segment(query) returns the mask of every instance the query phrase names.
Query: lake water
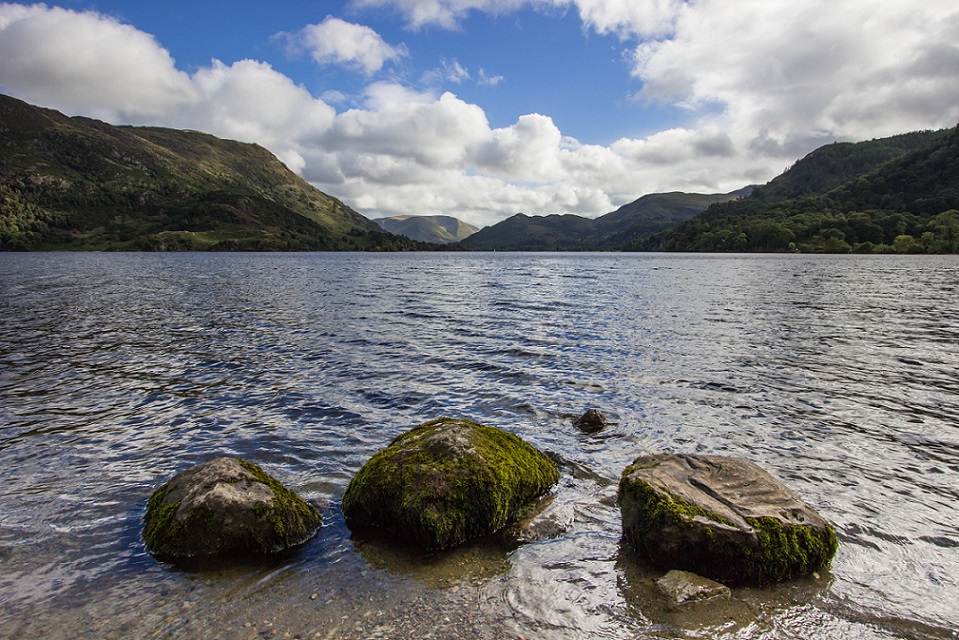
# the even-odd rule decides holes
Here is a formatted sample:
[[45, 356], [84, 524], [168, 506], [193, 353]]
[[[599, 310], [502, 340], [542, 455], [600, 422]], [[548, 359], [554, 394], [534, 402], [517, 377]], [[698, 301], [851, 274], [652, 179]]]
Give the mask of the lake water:
[[[720, 638], [958, 638], [959, 620], [959, 257], [496, 254], [5, 254], [0, 261], [0, 637], [19, 638]], [[613, 498], [622, 469], [641, 452], [678, 451], [746, 456], [772, 472], [835, 524], [841, 546], [829, 572], [763, 589], [735, 589], [729, 603], [685, 611], [666, 609], [650, 585], [662, 573], [638, 562], [620, 544], [620, 519]], [[575, 508], [575, 525], [557, 539], [511, 547], [487, 542], [428, 557], [350, 537], [338, 505], [349, 479], [370, 456], [403, 430], [438, 416], [463, 417], [509, 430], [564, 461], [555, 499]], [[256, 564], [181, 569], [153, 560], [139, 538], [145, 503], [152, 490], [179, 470], [222, 453], [246, 457], [322, 508], [325, 524], [315, 539], [297, 551]], [[605, 410], [616, 422], [600, 433], [585, 436], [571, 422], [590, 406]]]

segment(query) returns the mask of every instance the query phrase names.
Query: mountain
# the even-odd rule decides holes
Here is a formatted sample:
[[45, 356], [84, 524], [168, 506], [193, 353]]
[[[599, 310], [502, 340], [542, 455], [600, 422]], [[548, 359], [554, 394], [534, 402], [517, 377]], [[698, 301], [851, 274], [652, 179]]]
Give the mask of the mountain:
[[647, 195], [599, 218], [590, 219], [570, 214], [541, 216], [530, 216], [520, 213], [492, 226], [482, 229], [462, 242], [465, 247], [476, 250], [538, 251], [618, 250], [629, 243], [675, 226], [705, 210], [711, 204], [741, 197], [741, 192], [726, 194], [693, 194], [674, 192]]
[[959, 253], [959, 127], [935, 132], [918, 132], [855, 144], [829, 145], [806, 156], [781, 176], [754, 191], [748, 198], [715, 205], [674, 229], [631, 244], [628, 249], [652, 251], [774, 251], [890, 253]]
[[926, 131], [920, 131], [856, 143], [833, 143], [814, 150], [780, 175], [765, 185], [755, 189], [753, 196], [762, 202], [768, 203], [808, 196], [821, 195], [906, 154], [926, 146], [940, 134]]
[[114, 126], [89, 118], [71, 117], [0, 94], [0, 250], [324, 250], [412, 248], [413, 242], [391, 235], [338, 200], [315, 189], [261, 146], [220, 139], [200, 132], [147, 127]]
[[592, 235], [595, 221], [575, 215], [528, 216], [522, 213], [518, 213], [496, 224], [482, 229], [464, 240], [461, 244], [471, 250], [492, 251], [539, 251], [586, 250], [590, 246], [584, 241]]
[[478, 228], [449, 216], [436, 215], [432, 216], [399, 216], [378, 218], [373, 220], [386, 231], [418, 241], [440, 244], [446, 244], [458, 242], [477, 232]]

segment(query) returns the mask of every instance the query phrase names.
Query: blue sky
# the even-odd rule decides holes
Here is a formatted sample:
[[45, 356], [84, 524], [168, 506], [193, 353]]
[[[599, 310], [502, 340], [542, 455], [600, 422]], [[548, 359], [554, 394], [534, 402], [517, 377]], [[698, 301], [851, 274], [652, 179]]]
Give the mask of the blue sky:
[[[569, 7], [540, 11], [527, 7], [501, 15], [473, 11], [453, 30], [431, 25], [412, 30], [399, 14], [387, 8], [358, 9], [343, 1], [244, 3], [169, 1], [65, 2], [62, 6], [80, 10], [97, 10], [152, 34], [168, 50], [180, 68], [189, 71], [208, 65], [213, 58], [228, 62], [249, 58], [264, 60], [320, 97], [330, 90], [359, 96], [371, 77], [339, 64], [318, 65], [305, 55], [290, 55], [278, 34], [293, 33], [310, 24], [322, 23], [329, 15], [374, 29], [389, 45], [406, 47], [408, 55], [375, 74], [378, 79], [388, 78], [422, 89], [445, 89], [483, 107], [493, 127], [509, 126], [525, 113], [548, 114], [564, 133], [587, 143], [607, 144], [624, 135], [640, 136], [682, 121], [684, 113], [665, 104], [644, 104], [630, 97], [641, 85], [632, 78], [622, 39], [615, 34], [600, 34], [586, 30], [577, 12]], [[470, 73], [470, 79], [434, 79], [434, 72], [457, 63]], [[228, 9], [229, 18], [224, 20], [225, 6], [240, 7], [235, 11]]]
[[72, 0], [56, 4], [0, 3], [0, 91], [43, 106], [123, 124], [151, 124], [205, 130], [220, 136], [262, 144], [313, 184], [369, 216], [447, 214], [483, 226], [517, 213], [602, 215], [645, 194], [670, 190], [724, 192], [769, 180], [807, 152], [833, 140], [860, 140], [919, 129], [955, 126], [959, 118], [959, 12], [952, 0], [858, 0], [854, 3], [829, 0], [471, 0], [164, 1]]

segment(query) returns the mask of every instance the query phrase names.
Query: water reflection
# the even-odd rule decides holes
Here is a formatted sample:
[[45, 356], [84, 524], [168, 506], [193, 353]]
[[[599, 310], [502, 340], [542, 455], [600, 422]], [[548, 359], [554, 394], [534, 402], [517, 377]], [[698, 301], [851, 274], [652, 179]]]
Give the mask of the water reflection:
[[495, 539], [487, 539], [471, 542], [443, 552], [425, 553], [412, 548], [400, 546], [386, 539], [369, 536], [360, 537], [353, 535], [353, 549], [361, 555], [369, 567], [398, 577], [411, 578], [429, 589], [444, 589], [457, 588], [467, 585], [481, 586], [496, 576], [501, 576], [510, 571], [511, 565], [505, 546]]

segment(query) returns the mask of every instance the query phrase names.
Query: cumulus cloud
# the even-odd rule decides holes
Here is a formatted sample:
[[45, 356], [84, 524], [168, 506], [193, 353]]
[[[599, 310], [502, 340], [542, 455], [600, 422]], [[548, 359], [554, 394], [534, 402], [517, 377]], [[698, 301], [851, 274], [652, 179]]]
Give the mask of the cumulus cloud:
[[229, 66], [215, 59], [209, 67], [200, 68], [192, 77], [193, 85], [202, 97], [202, 102], [179, 113], [170, 113], [167, 118], [180, 126], [199, 127], [223, 137], [259, 143], [279, 154], [287, 153], [323, 134], [332, 124], [336, 113], [333, 108], [321, 100], [313, 98], [306, 89], [272, 68], [269, 64], [250, 60], [241, 60]]
[[813, 146], [837, 139], [855, 139], [893, 134], [914, 128], [948, 126], [959, 120], [959, 84], [945, 79], [959, 77], [959, 13], [952, 2], [937, 0], [920, 3], [868, 0], [852, 3], [743, 0], [733, 12], [721, 0], [702, 0], [679, 9], [671, 36], [641, 43], [634, 49], [634, 75], [644, 84], [637, 96], [643, 100], [673, 103], [695, 112], [721, 113], [723, 126], [742, 146], [788, 156], [808, 152]]
[[[320, 99], [264, 61], [217, 61], [185, 74], [154, 37], [106, 16], [38, 6], [0, 5], [0, 82], [4, 91], [35, 103], [114, 122], [197, 128], [225, 137], [260, 143], [314, 184], [368, 215], [447, 213], [482, 226], [516, 213], [601, 215], [644, 194], [672, 190], [721, 192], [764, 180], [820, 144], [839, 139], [861, 139], [916, 129], [956, 125], [959, 111], [959, 13], [948, 0], [894, 3], [870, 0], [853, 3], [743, 0], [732, 10], [723, 1], [619, 0], [354, 0], [355, 6], [392, 6], [405, 13], [409, 26], [459, 26], [470, 11], [507, 12], [523, 6], [576, 9], [589, 29], [621, 36], [637, 83], [636, 101], [670, 103], [689, 115], [682, 124], [640, 138], [626, 137], [607, 145], [587, 145], [564, 134], [548, 114], [518, 114], [513, 124], [493, 128], [482, 108], [450, 92], [417, 89], [396, 81], [369, 82], [358, 98], [327, 91]], [[319, 58], [372, 73], [394, 58], [369, 46], [350, 49], [332, 37]], [[495, 85], [497, 76], [474, 74], [451, 58], [442, 68], [443, 82], [479, 78]], [[323, 24], [332, 31], [359, 26], [328, 18]]]
[[613, 33], [625, 38], [634, 36], [649, 37], [665, 36], [672, 32], [677, 18], [685, 3], [681, 0], [551, 0], [551, 4], [561, 7], [575, 7], [578, 11], [583, 23], [599, 33]]
[[329, 15], [322, 23], [310, 25], [293, 34], [281, 34], [287, 39], [291, 50], [305, 49], [316, 63], [323, 65], [328, 64], [339, 64], [358, 69], [370, 76], [381, 69], [387, 62], [399, 60], [409, 55], [405, 45], [391, 45], [385, 42], [379, 34], [368, 26], [350, 23]]
[[0, 8], [0, 82], [5, 87], [15, 88], [22, 98], [47, 106], [76, 111], [80, 106], [89, 115], [106, 118], [137, 119], [157, 118], [180, 106], [196, 103], [200, 98], [188, 75], [177, 69], [171, 56], [153, 37], [108, 17], [91, 12], [79, 13], [55, 7], [2, 4]]

